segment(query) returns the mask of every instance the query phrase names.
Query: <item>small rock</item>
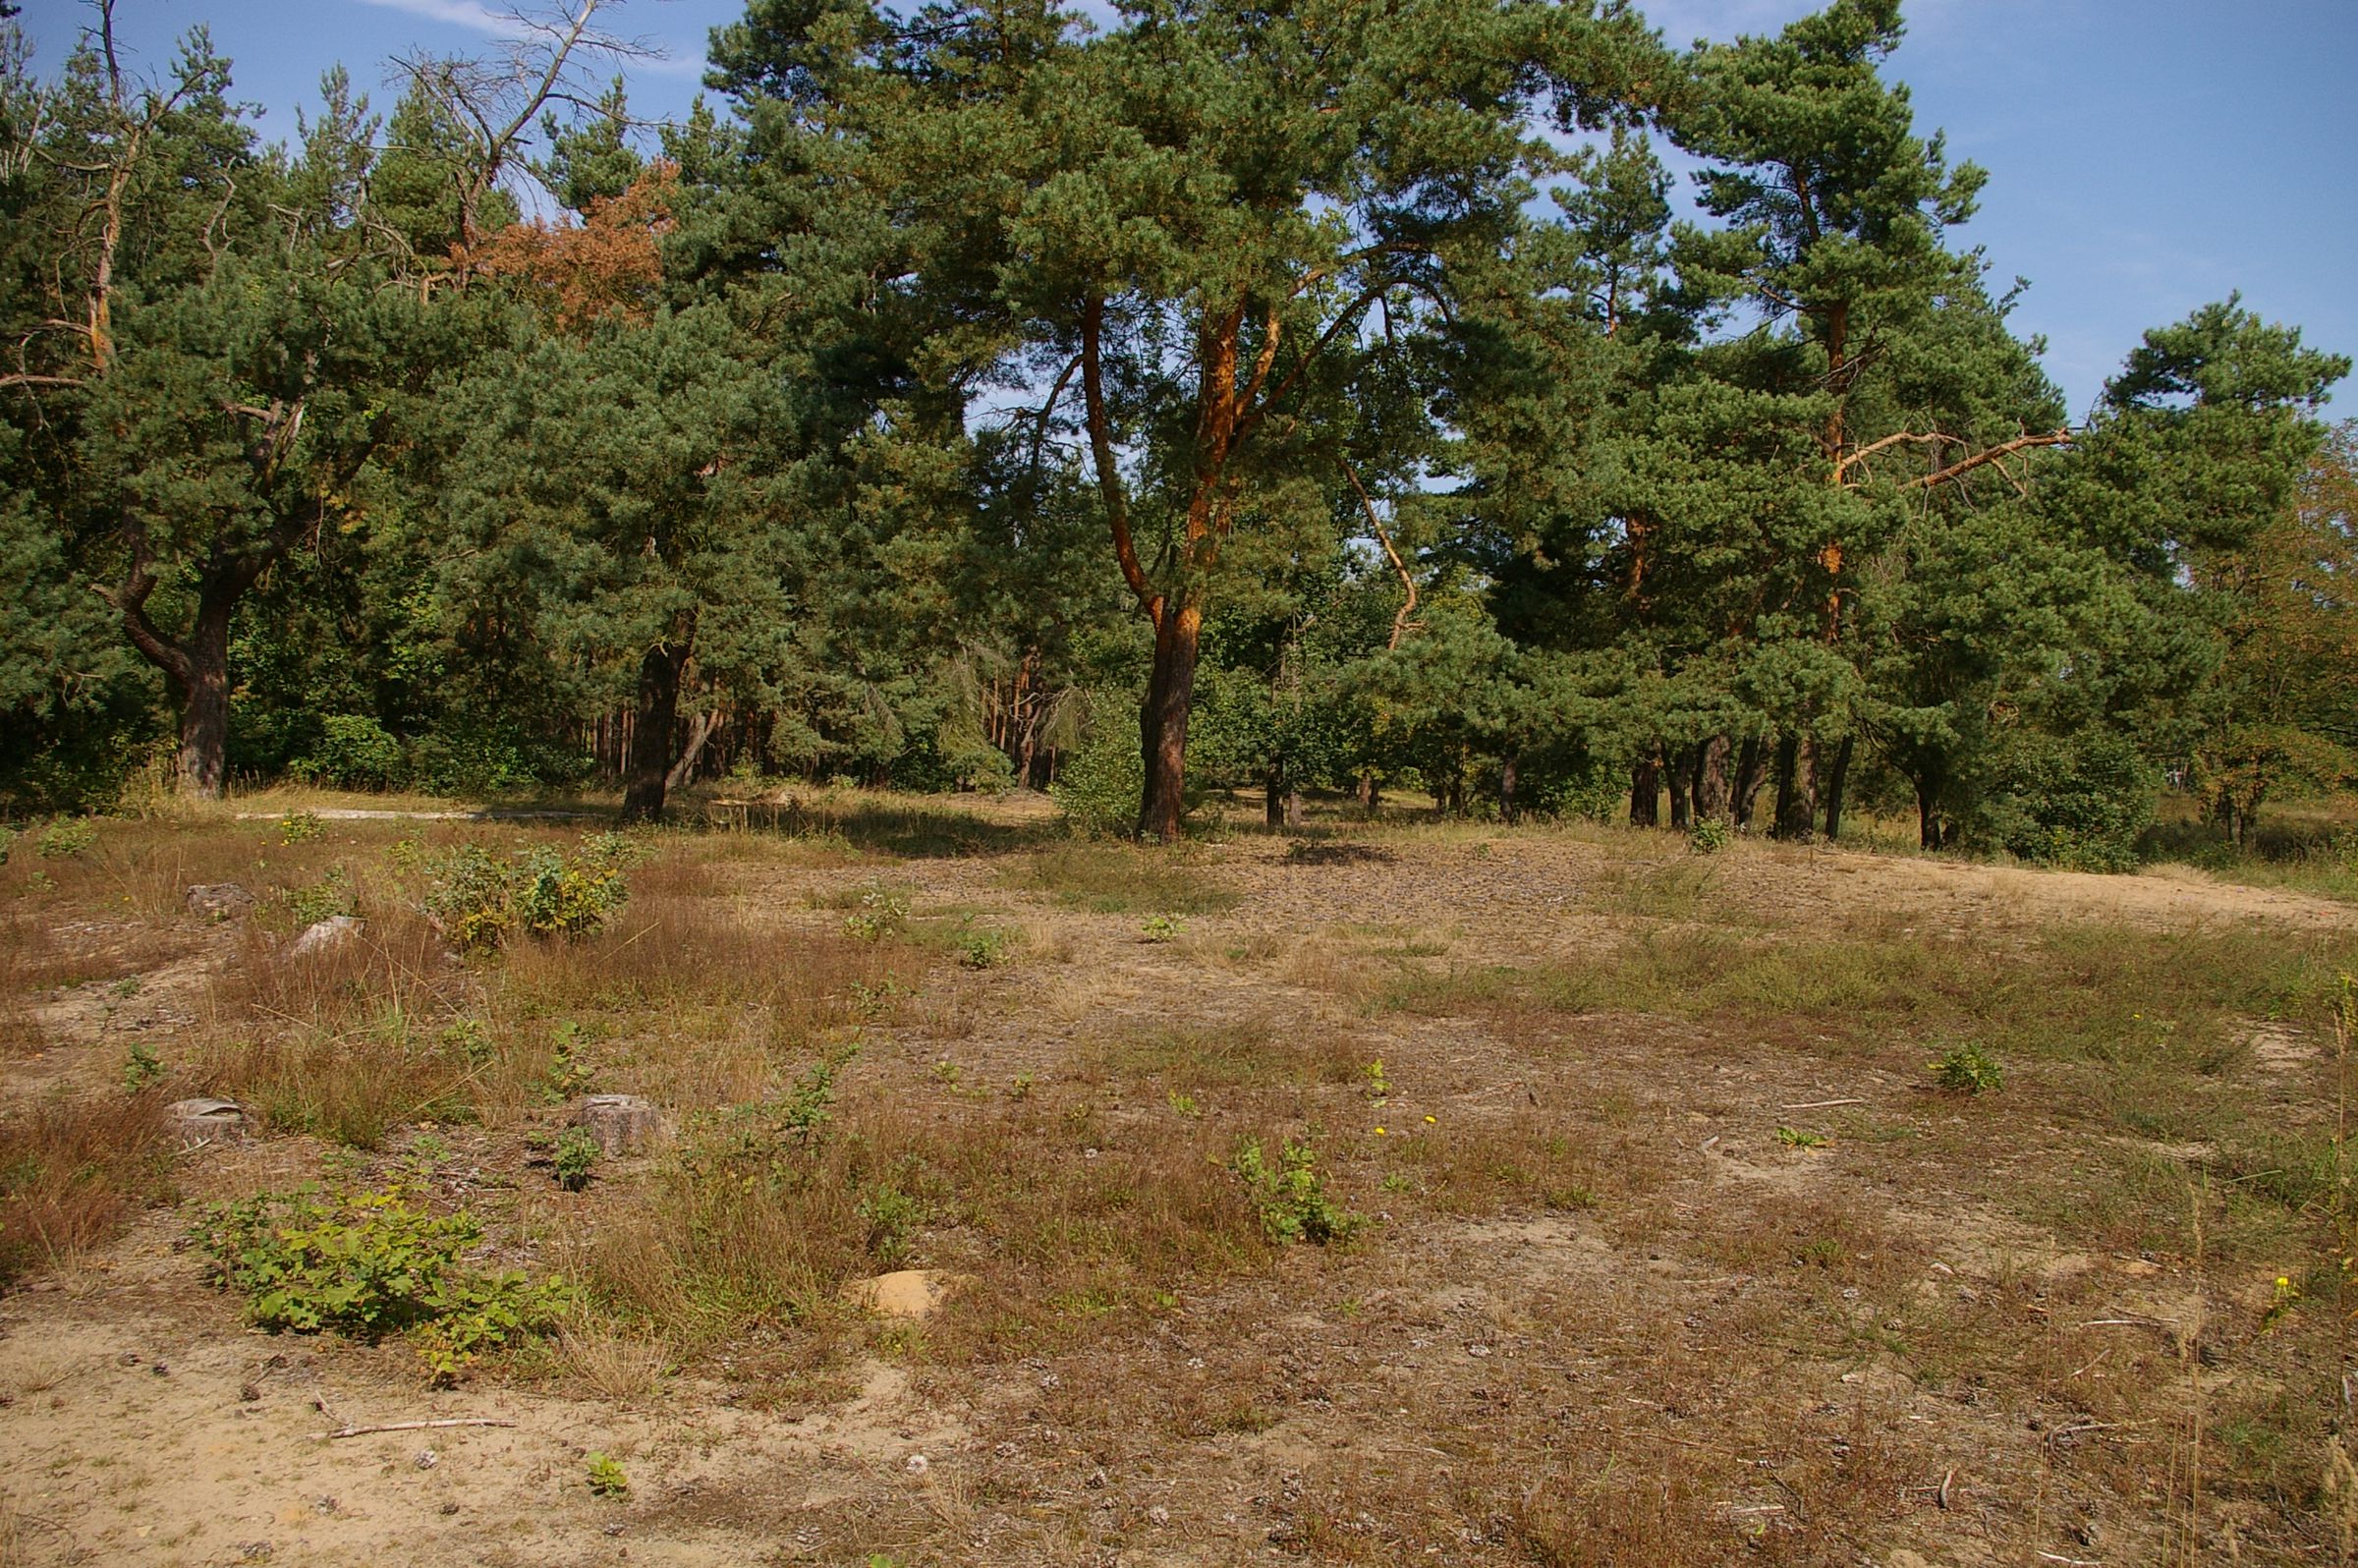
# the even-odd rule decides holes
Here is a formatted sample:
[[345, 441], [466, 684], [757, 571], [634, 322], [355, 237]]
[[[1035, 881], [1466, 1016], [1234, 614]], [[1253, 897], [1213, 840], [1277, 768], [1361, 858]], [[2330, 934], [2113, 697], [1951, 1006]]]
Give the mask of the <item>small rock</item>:
[[1084, 1484], [1091, 1489], [1102, 1489], [1107, 1485], [1108, 1482], [1107, 1472], [1100, 1468], [1094, 1471]]
[[416, 1456], [414, 1462], [417, 1468], [422, 1471], [434, 1468], [439, 1462], [439, 1454], [430, 1448], [421, 1449]]
[[313, 924], [297, 936], [288, 952], [295, 957], [312, 956], [337, 949], [358, 938], [365, 926], [363, 920], [353, 916], [332, 916]]
[[241, 1385], [239, 1392], [240, 1402], [251, 1403], [260, 1400], [260, 1391], [257, 1385], [252, 1382], [248, 1382]]
[[184, 891], [184, 908], [191, 914], [209, 921], [225, 922], [242, 918], [253, 910], [257, 901], [250, 891], [235, 883], [191, 885]]
[[911, 1476], [922, 1476], [929, 1472], [930, 1464], [928, 1457], [922, 1453], [913, 1453], [904, 1461], [904, 1468]]
[[854, 1305], [885, 1316], [920, 1319], [932, 1316], [955, 1289], [968, 1281], [966, 1276], [933, 1270], [912, 1269], [895, 1271], [854, 1282], [843, 1290], [844, 1299]]
[[609, 1157], [627, 1153], [655, 1142], [668, 1132], [668, 1122], [661, 1108], [649, 1099], [630, 1094], [601, 1093], [587, 1096], [575, 1106], [570, 1125], [587, 1130], [598, 1143], [601, 1152]]
[[1170, 1512], [1165, 1506], [1157, 1505], [1149, 1509], [1147, 1516], [1151, 1524], [1159, 1527], [1166, 1527], [1170, 1521]]
[[168, 1364], [162, 1361], [158, 1361], [152, 1365], [150, 1370], [152, 1374], [159, 1377], [169, 1375], [170, 1370]]
[[243, 1108], [234, 1101], [208, 1097], [195, 1097], [176, 1101], [165, 1107], [165, 1119], [184, 1148], [194, 1148], [206, 1144], [236, 1142], [246, 1137], [249, 1123]]
[[454, 1516], [460, 1511], [460, 1504], [453, 1499], [442, 1503], [439, 1511], [445, 1516]]

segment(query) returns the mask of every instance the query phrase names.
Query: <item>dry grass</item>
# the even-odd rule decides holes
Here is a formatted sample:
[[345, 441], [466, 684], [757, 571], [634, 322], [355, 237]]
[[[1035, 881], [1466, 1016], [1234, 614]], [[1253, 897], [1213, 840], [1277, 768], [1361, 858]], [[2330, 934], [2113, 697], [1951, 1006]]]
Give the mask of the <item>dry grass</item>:
[[69, 1268], [113, 1237], [138, 1207], [165, 1197], [170, 1191], [170, 1143], [155, 1095], [52, 1102], [0, 1122], [0, 1287], [39, 1270]]
[[1196, 1279], [1265, 1257], [1258, 1215], [1241, 1185], [1221, 1168], [1229, 1148], [1216, 1133], [1190, 1131], [1106, 1148], [1086, 1108], [1032, 1099], [987, 1107], [939, 1109], [864, 1095], [808, 1138], [792, 1129], [786, 1104], [752, 1107], [696, 1126], [646, 1188], [594, 1217], [565, 1243], [574, 1268], [614, 1312], [705, 1344], [766, 1327], [840, 1328], [854, 1320], [837, 1299], [847, 1283], [894, 1266], [937, 1266], [973, 1276], [952, 1324], [928, 1332], [936, 1354], [965, 1358], [1026, 1353], [1063, 1342], [1113, 1315], [1134, 1315]]
[[[905, 1368], [927, 1419], [953, 1410], [965, 1432], [923, 1486], [853, 1464], [814, 1507], [714, 1484], [680, 1518], [784, 1540], [811, 1560], [1230, 1562], [1280, 1551], [1311, 1562], [1664, 1565], [1881, 1560], [1901, 1543], [1970, 1559], [2155, 1561], [2188, 1540], [2246, 1561], [2330, 1560], [2341, 1493], [2320, 1488], [2337, 1445], [2343, 1179], [2319, 1018], [2358, 940], [2327, 928], [2131, 927], [1917, 895], [1904, 911], [1880, 904], [1864, 859], [1852, 893], [1813, 905], [1805, 858], [1752, 845], [1704, 862], [1660, 834], [1419, 826], [1185, 853], [1041, 844], [1025, 823], [830, 798], [729, 832], [650, 834], [619, 917], [597, 937], [451, 962], [380, 835], [282, 847], [269, 824], [108, 824], [91, 850], [249, 882], [266, 901], [205, 1003], [196, 1078], [249, 1100], [268, 1124], [394, 1150], [403, 1122], [452, 1118], [499, 1246], [583, 1282], [588, 1300], [551, 1365], [582, 1398], [692, 1414], [710, 1378], [748, 1405], [810, 1409], [848, 1396], [871, 1357]], [[673, 1112], [679, 1136], [563, 1195], [525, 1156], [586, 1089], [646, 1093]], [[189, 940], [176, 913], [104, 915], [124, 894], [94, 861], [3, 903], [37, 966], [104, 963], [81, 920]], [[1325, 1197], [1365, 1221], [1345, 1244], [1278, 1246], [1233, 1161], [1243, 1140], [1311, 1146]], [[136, 1149], [86, 1190], [55, 1173], [106, 1166], [69, 1128], [17, 1120], [0, 1148], [106, 1233], [148, 1190]], [[292, 895], [343, 864], [369, 938], [310, 963], [284, 954]], [[843, 1304], [846, 1284], [896, 1265], [965, 1276], [948, 1309], [920, 1324], [877, 1321]], [[2003, 1063], [2004, 1088], [1977, 1098], [1936, 1092], [1927, 1060], [1969, 1041]], [[842, 927], [870, 875], [908, 896], [910, 928], [864, 941]], [[1004, 964], [961, 965], [961, 934], [1007, 929]], [[573, 828], [500, 828], [499, 845], [571, 838]], [[827, 1089], [812, 1069], [857, 1045]], [[2271, 1315], [2279, 1274], [2301, 1302]]]
[[1063, 905], [1099, 914], [1198, 916], [1233, 907], [1238, 899], [1187, 845], [1172, 848], [1109, 843], [1068, 842], [1054, 845], [1016, 864], [1005, 874], [1009, 887], [1045, 893]]

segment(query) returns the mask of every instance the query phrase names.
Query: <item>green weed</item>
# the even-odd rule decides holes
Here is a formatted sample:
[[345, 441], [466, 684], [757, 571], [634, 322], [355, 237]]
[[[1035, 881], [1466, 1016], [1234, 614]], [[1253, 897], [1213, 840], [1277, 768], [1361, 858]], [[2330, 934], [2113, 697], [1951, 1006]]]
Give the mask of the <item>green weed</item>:
[[1308, 1142], [1287, 1141], [1281, 1147], [1277, 1162], [1272, 1167], [1259, 1139], [1242, 1143], [1231, 1160], [1231, 1168], [1253, 1193], [1264, 1228], [1273, 1242], [1305, 1241], [1321, 1245], [1350, 1239], [1366, 1221], [1340, 1205], [1325, 1191], [1315, 1163], [1315, 1152]]

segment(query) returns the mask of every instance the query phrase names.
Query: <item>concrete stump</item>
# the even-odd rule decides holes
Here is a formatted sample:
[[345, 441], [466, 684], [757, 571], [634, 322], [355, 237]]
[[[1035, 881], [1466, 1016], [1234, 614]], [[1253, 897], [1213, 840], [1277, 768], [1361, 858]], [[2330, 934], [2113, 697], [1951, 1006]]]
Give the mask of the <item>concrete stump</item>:
[[658, 1104], [640, 1096], [608, 1093], [588, 1095], [576, 1104], [570, 1124], [589, 1132], [598, 1143], [601, 1152], [609, 1157], [633, 1152], [660, 1140], [668, 1133], [668, 1121]]
[[194, 1148], [208, 1144], [240, 1141], [248, 1134], [249, 1120], [241, 1107], [234, 1101], [207, 1097], [196, 1097], [175, 1101], [166, 1107], [164, 1113], [167, 1123], [185, 1148]]
[[292, 956], [307, 957], [336, 949], [357, 938], [364, 928], [364, 922], [355, 916], [334, 916], [318, 922], [308, 927], [296, 938], [289, 950]]
[[243, 918], [253, 910], [257, 901], [250, 891], [235, 883], [191, 885], [184, 892], [184, 908], [191, 914], [209, 921], [224, 922]]

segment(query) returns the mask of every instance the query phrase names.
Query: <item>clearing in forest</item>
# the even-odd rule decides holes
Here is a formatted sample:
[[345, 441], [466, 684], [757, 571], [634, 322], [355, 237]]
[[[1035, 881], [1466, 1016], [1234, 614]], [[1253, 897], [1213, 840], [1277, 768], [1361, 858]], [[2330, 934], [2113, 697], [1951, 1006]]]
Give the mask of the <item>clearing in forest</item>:
[[[2331, 1436], [2343, 1352], [2342, 976], [2358, 966], [2358, 909], [2173, 873], [2103, 878], [1749, 842], [1704, 856], [1673, 836], [1589, 827], [1336, 826], [1151, 850], [1066, 841], [1042, 808], [867, 802], [844, 795], [615, 841], [569, 822], [194, 817], [101, 824], [93, 843], [21, 844], [0, 871], [0, 1184], [5, 1184], [0, 1562], [488, 1564], [1993, 1563], [2327, 1560], [2349, 1540], [2352, 1471]], [[592, 1093], [642, 1096], [660, 1123], [606, 1152], [568, 1124]], [[192, 1143], [164, 1106], [202, 1094], [240, 1106], [247, 1136]], [[915, 1269], [923, 1317], [868, 1310], [863, 1281]], [[255, 904], [192, 914], [185, 890], [228, 882]], [[337, 915], [362, 924], [299, 949], [298, 933]]]

